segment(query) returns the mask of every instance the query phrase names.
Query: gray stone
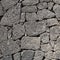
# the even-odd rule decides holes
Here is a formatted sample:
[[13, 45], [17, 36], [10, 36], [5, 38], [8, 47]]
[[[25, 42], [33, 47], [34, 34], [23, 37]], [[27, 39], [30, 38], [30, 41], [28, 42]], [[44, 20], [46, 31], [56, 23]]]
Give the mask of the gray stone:
[[54, 51], [55, 51], [59, 50], [60, 52], [60, 42], [56, 43], [54, 47]]
[[47, 19], [47, 26], [59, 25], [58, 20], [55, 18], [50, 18], [52, 19]]
[[34, 21], [38, 20], [37, 14], [35, 13], [26, 13], [26, 20], [29, 21]]
[[52, 12], [46, 9], [42, 9], [44, 10], [39, 10], [37, 13], [39, 20], [41, 20], [45, 18], [51, 18], [55, 16], [55, 13]]
[[53, 0], [51, 0], [40, 0], [40, 2], [49, 2]]
[[21, 58], [21, 56], [19, 55], [21, 55], [19, 51], [18, 53], [15, 53], [14, 56], [13, 54], [14, 60], [20, 60]]
[[53, 52], [51, 51], [49, 51], [46, 53], [45, 54], [46, 59], [48, 59], [48, 60], [53, 58]]
[[34, 60], [42, 60], [45, 55], [44, 52], [38, 50], [36, 51], [35, 52]]
[[21, 41], [21, 49], [35, 49], [33, 50], [38, 49], [40, 48], [40, 38], [38, 37], [23, 37]]
[[51, 45], [49, 43], [47, 44], [41, 44], [41, 50], [45, 52], [51, 51], [52, 49]]
[[23, 14], [25, 12], [29, 13], [30, 12], [37, 12], [37, 7], [35, 6], [26, 6], [22, 7], [22, 9]]
[[58, 20], [60, 20], [60, 5], [56, 4], [55, 4], [53, 8], [53, 10], [55, 13]]
[[60, 4], [60, 0], [53, 0], [54, 3]]
[[49, 41], [49, 33], [44, 33], [40, 35], [40, 39], [42, 42], [43, 43], [48, 43]]
[[22, 4], [19, 3], [15, 6], [14, 6], [11, 8], [6, 12], [1, 20], [0, 24], [2, 25], [6, 25], [11, 26], [11, 25], [19, 22], [20, 18], [20, 5]]
[[59, 36], [60, 31], [60, 27], [58, 26], [53, 26], [55, 27], [51, 27], [50, 30], [50, 39], [52, 40], [56, 40], [57, 36]]
[[54, 47], [56, 43], [56, 41], [50, 40], [51, 47], [54, 48]]
[[60, 59], [60, 51], [56, 51], [55, 53], [54, 51], [53, 58], [56, 59]]
[[40, 22], [26, 22], [25, 24], [26, 34], [29, 36], [35, 36], [40, 34], [44, 32], [45, 30], [46, 32], [46, 21], [42, 21]]
[[1, 0], [2, 5], [4, 8], [6, 10], [13, 6], [14, 5], [19, 1], [17, 0]]
[[0, 49], [1, 49], [3, 55], [8, 55], [13, 54], [19, 51], [20, 51], [20, 46], [14, 41], [10, 39], [10, 40], [3, 41], [0, 45]]
[[21, 23], [25, 22], [25, 13], [21, 13], [21, 17], [20, 22], [23, 22]]
[[48, 4], [48, 8], [50, 11], [53, 7], [54, 3], [53, 2], [49, 2]]
[[3, 56], [3, 60], [12, 60], [12, 56], [10, 55], [6, 55], [8, 56]]
[[48, 6], [46, 2], [42, 2], [44, 3], [40, 3], [37, 5], [38, 9], [44, 9], [48, 7]]
[[7, 45], [7, 40], [4, 41], [0, 43], [0, 48], [2, 55], [6, 56], [4, 55], [10, 55], [11, 53]]
[[0, 15], [1, 17], [4, 13], [3, 8], [0, 1]]
[[38, 3], [40, 1], [38, 0], [26, 0], [22, 1], [22, 4], [25, 5], [33, 5]]
[[23, 50], [22, 57], [21, 59], [24, 60], [32, 60], [33, 59], [34, 51], [30, 50], [25, 50], [24, 52]]
[[0, 26], [0, 42], [1, 42], [7, 39], [7, 28], [2, 26]]
[[13, 34], [12, 38], [15, 39], [21, 38], [24, 34], [25, 33], [24, 26], [20, 24], [16, 24], [18, 25], [13, 25]]

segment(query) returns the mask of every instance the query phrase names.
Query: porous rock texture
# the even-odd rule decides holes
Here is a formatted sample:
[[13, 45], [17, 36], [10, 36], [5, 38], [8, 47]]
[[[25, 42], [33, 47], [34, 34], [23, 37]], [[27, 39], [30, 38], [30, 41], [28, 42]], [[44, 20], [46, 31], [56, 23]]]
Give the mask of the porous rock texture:
[[0, 60], [60, 60], [60, 0], [0, 0]]

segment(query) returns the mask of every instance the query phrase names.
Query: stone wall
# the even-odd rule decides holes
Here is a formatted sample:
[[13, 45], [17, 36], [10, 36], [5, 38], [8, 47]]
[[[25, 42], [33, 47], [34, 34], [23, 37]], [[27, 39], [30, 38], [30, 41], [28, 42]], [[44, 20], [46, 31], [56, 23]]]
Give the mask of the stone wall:
[[60, 60], [60, 40], [59, 42], [60, 38], [60, 0], [0, 0], [0, 60]]

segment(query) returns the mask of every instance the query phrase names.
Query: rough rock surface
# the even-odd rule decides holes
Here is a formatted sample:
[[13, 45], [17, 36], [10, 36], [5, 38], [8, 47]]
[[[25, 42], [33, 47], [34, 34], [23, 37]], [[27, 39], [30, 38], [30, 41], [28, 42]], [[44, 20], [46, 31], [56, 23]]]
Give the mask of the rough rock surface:
[[60, 60], [60, 0], [0, 0], [0, 60]]

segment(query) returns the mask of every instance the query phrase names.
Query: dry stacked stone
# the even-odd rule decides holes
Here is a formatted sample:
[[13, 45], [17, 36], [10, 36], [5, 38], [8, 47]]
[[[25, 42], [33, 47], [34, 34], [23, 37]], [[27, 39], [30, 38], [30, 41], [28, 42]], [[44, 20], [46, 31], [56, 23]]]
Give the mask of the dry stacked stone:
[[60, 0], [0, 0], [0, 60], [60, 60]]

